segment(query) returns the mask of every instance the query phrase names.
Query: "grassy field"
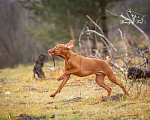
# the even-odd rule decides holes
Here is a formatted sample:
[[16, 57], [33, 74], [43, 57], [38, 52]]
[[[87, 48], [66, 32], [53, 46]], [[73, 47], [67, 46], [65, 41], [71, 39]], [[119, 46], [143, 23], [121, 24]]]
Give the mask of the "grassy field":
[[[30, 115], [35, 116], [42, 119], [67, 119], [69, 120], [92, 119], [90, 120], [97, 119], [142, 119], [146, 120], [150, 118], [150, 87], [145, 84], [141, 86], [141, 82], [136, 82], [129, 92], [130, 96], [123, 97], [118, 101], [110, 101], [102, 102], [102, 97], [107, 95], [107, 91], [97, 85], [94, 79], [95, 76], [90, 76], [82, 78], [72, 76], [63, 89], [54, 99], [49, 97], [52, 92], [56, 91], [61, 81], [57, 81], [57, 79], [63, 72], [63, 70], [57, 62], [56, 66], [57, 66], [54, 70], [50, 69], [47, 69], [47, 65], [43, 68], [46, 75], [46, 79], [39, 79], [37, 80], [32, 78], [33, 74], [32, 69], [34, 68], [31, 65], [27, 66], [20, 65], [17, 67], [12, 69], [12, 68], [1, 69], [0, 72], [0, 119], [16, 119], [15, 115], [16, 116], [22, 114], [26, 114]], [[120, 94], [124, 93], [123, 92], [120, 87], [115, 85], [108, 80], [104, 82], [112, 88], [112, 95]], [[125, 85], [126, 81], [124, 76], [117, 76], [118, 80]], [[139, 86], [138, 91], [141, 87], [141, 94], [137, 96], [137, 85]], [[126, 87], [128, 89], [131, 83], [128, 80]]]

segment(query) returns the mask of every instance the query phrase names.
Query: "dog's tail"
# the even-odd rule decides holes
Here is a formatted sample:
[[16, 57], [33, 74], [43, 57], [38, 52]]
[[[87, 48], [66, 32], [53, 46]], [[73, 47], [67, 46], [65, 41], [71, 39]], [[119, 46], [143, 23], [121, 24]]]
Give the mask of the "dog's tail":
[[111, 60], [111, 56], [107, 56], [106, 59], [106, 63], [107, 61], [108, 65]]

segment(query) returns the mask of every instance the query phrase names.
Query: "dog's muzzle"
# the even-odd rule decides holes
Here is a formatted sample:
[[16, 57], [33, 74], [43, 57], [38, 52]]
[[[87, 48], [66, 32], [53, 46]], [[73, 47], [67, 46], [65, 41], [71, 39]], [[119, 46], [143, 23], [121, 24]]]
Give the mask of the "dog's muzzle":
[[52, 56], [56, 54], [56, 51], [54, 50], [48, 50], [49, 54]]

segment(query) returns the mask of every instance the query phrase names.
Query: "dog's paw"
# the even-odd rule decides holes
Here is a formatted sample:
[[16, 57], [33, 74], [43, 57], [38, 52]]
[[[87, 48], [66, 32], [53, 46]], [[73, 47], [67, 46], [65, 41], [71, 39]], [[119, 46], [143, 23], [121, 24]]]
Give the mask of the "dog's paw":
[[57, 79], [59, 81], [63, 79], [65, 77], [61, 76]]
[[55, 95], [57, 95], [53, 93], [49, 96], [55, 98]]

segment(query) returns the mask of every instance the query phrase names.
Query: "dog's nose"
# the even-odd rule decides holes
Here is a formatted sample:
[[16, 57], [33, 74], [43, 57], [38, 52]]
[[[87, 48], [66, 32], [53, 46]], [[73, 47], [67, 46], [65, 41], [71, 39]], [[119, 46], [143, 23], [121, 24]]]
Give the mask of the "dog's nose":
[[49, 53], [51, 53], [51, 50], [48, 50]]

